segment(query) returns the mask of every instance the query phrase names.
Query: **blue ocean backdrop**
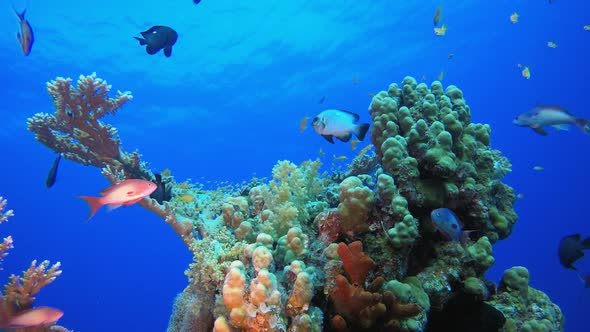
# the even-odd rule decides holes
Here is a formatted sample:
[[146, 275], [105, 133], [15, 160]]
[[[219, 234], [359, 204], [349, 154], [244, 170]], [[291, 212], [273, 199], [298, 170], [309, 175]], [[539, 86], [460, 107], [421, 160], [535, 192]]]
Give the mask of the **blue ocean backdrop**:
[[[525, 265], [531, 273], [531, 286], [546, 292], [564, 311], [567, 331], [587, 331], [590, 294], [575, 272], [561, 267], [556, 252], [560, 238], [577, 232], [589, 237], [588, 201], [590, 137], [576, 128], [543, 136], [511, 123], [516, 116], [540, 104], [559, 105], [582, 117], [590, 117], [588, 77], [590, 73], [590, 32], [582, 28], [590, 23], [587, 0], [411, 1], [385, 0], [359, 1], [346, 0], [250, 1], [204, 0], [196, 6], [192, 1], [34, 1], [14, 0], [0, 5], [0, 113], [0, 195], [8, 199], [8, 206], [16, 215], [0, 227], [0, 236], [12, 235], [16, 246], [4, 260], [0, 281], [27, 268], [33, 259], [62, 262], [63, 275], [37, 295], [36, 305], [51, 305], [66, 313], [58, 323], [76, 331], [165, 331], [175, 296], [188, 285], [184, 272], [193, 257], [171, 228], [154, 214], [136, 205], [111, 211], [102, 210], [87, 224], [88, 208], [78, 195], [94, 195], [110, 185], [98, 169], [62, 160], [55, 187], [47, 189], [44, 181], [56, 154], [37, 142], [26, 128], [26, 119], [38, 112], [53, 113], [53, 105], [46, 91], [46, 82], [59, 76], [74, 78], [95, 72], [116, 90], [131, 91], [134, 97], [116, 116], [107, 118], [119, 131], [125, 151], [139, 150], [154, 172], [169, 168], [178, 182], [191, 179], [211, 188], [226, 182], [248, 181], [252, 176], [268, 177], [277, 160], [290, 160], [296, 163], [320, 157], [329, 171], [334, 156], [356, 156], [347, 143], [330, 144], [309, 128], [300, 133], [299, 121], [326, 108], [346, 109], [360, 114], [362, 121], [369, 121], [370, 94], [378, 92], [410, 75], [429, 84], [443, 72], [442, 85], [456, 85], [463, 91], [474, 121], [492, 126], [492, 145], [512, 161], [512, 172], [504, 179], [521, 197], [515, 205], [519, 218], [511, 237], [494, 245], [495, 264], [486, 276], [497, 283], [504, 270], [515, 265]], [[133, 37], [154, 25], [172, 26], [180, 35], [169, 59], [161, 53], [149, 56]], [[19, 10], [27, 9], [26, 16], [35, 31], [35, 43], [29, 57], [23, 56], [15, 36], [19, 27], [12, 6]], [[447, 32], [442, 38], [433, 33], [432, 15], [440, 5]], [[590, 256], [577, 265], [590, 274]], [[523, 77], [519, 64], [530, 67], [530, 80]], [[509, 20], [512, 13], [520, 14], [516, 25]], [[547, 47], [549, 40], [557, 44], [556, 48]], [[368, 137], [358, 147], [370, 144]]]

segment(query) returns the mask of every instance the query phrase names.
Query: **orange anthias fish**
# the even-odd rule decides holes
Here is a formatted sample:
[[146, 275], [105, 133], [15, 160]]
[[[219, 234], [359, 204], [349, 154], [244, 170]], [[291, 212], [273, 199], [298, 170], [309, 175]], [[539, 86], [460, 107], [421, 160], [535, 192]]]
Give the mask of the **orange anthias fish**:
[[15, 9], [14, 11], [18, 18], [19, 18], [19, 22], [20, 32], [17, 32], [16, 36], [21, 46], [22, 51], [25, 56], [27, 56], [30, 54], [34, 40], [34, 36], [32, 28], [28, 21], [25, 18], [26, 9], [20, 13]]
[[54, 324], [62, 317], [64, 313], [58, 309], [42, 306], [22, 311], [18, 313], [7, 321], [2, 327], [5, 327], [11, 330], [14, 329], [23, 329], [39, 327], [47, 327]]
[[100, 193], [103, 197], [78, 196], [89, 204], [91, 211], [87, 221], [89, 221], [98, 210], [98, 209], [104, 205], [108, 205], [111, 210], [122, 206], [129, 206], [138, 202], [153, 193], [156, 189], [157, 185], [149, 181], [137, 179], [127, 179], [123, 181], [103, 190]]
[[551, 48], [557, 48], [557, 44], [556, 43], [552, 41], [548, 41], [547, 44], [548, 47]]
[[300, 122], [299, 127], [299, 131], [302, 132], [307, 128], [307, 122], [309, 118], [309, 116], [305, 116]]
[[510, 19], [511, 23], [516, 24], [519, 20], [519, 14], [515, 12], [510, 15]]
[[442, 7], [439, 6], [437, 9], [433, 18], [433, 22], [435, 26], [440, 22], [442, 10]]

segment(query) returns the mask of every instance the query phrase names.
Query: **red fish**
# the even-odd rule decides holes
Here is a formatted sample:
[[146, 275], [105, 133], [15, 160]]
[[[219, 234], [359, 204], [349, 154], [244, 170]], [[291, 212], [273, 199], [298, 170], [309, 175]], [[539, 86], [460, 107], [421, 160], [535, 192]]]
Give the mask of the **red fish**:
[[138, 202], [153, 193], [156, 189], [157, 185], [149, 181], [137, 179], [127, 179], [123, 181], [103, 190], [100, 193], [103, 197], [78, 196], [85, 200], [89, 205], [91, 211], [87, 221], [91, 219], [98, 209], [104, 205], [108, 205], [109, 209], [114, 209], [122, 206], [129, 206]]
[[19, 17], [19, 22], [20, 32], [17, 32], [16, 36], [21, 46], [22, 51], [25, 56], [27, 56], [30, 54], [34, 41], [34, 36], [32, 28], [29, 22], [25, 18], [26, 9], [19, 13], [15, 8], [14, 13]]
[[22, 329], [38, 327], [47, 327], [54, 324], [62, 317], [64, 313], [57, 309], [45, 306], [41, 306], [20, 312], [8, 320], [8, 322], [2, 326], [11, 329]]

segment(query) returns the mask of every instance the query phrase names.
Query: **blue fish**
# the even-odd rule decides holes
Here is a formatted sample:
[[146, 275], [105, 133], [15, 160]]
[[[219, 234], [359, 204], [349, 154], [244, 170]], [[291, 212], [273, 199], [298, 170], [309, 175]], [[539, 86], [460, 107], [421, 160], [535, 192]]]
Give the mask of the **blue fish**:
[[202, 1], [200, 0], [194, 0], [192, 1], [196, 4], [198, 4]]
[[34, 36], [32, 28], [29, 22], [25, 18], [26, 9], [20, 13], [15, 9], [13, 10], [19, 19], [19, 23], [20, 31], [15, 34], [21, 46], [21, 49], [24, 55], [27, 56], [30, 54], [34, 41]]
[[455, 215], [450, 209], [444, 208], [439, 208], [431, 211], [431, 216], [432, 222], [434, 227], [442, 233], [448, 240], [458, 242], [464, 245], [468, 237], [468, 231], [462, 231], [462, 230], [457, 217]]

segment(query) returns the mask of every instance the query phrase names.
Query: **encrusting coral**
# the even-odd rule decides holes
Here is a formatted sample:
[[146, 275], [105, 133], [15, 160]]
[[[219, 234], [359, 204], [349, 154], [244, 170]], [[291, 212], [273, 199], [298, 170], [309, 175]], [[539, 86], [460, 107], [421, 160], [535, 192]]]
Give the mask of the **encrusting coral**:
[[[168, 332], [192, 331], [426, 331], [432, 317], [434, 322], [429, 331], [436, 331], [437, 318], [465, 305], [486, 314], [496, 327], [516, 320], [507, 312], [524, 303], [511, 300], [507, 295], [524, 297], [524, 282], [515, 282], [507, 276], [501, 284], [499, 295], [483, 274], [494, 264], [492, 244], [509, 236], [517, 217], [513, 209], [514, 190], [500, 181], [510, 169], [510, 162], [491, 146], [491, 130], [488, 125], [471, 123], [471, 111], [458, 88], [435, 81], [430, 87], [407, 76], [400, 86], [394, 84], [374, 96], [369, 108], [373, 124], [371, 139], [373, 144], [364, 148], [344, 172], [321, 173], [321, 161], [306, 161], [299, 165], [281, 160], [272, 168], [272, 180], [254, 179], [249, 183], [221, 187], [216, 190], [204, 190], [202, 185], [176, 182], [169, 172], [162, 172], [171, 194], [170, 201], [143, 200], [140, 205], [156, 213], [169, 223], [193, 253], [193, 260], [186, 272], [189, 284], [177, 298]], [[115, 129], [99, 121], [103, 115], [112, 114], [131, 98], [129, 93], [120, 93], [112, 100], [107, 95], [109, 88], [105, 82], [92, 76], [81, 76], [76, 89], [69, 87], [70, 80], [59, 79], [47, 85], [57, 107], [56, 115], [39, 114], [29, 120], [29, 129], [36, 133], [37, 140], [72, 160], [100, 167], [111, 182], [132, 178], [154, 179], [154, 175], [139, 158], [139, 153], [124, 153]], [[448, 241], [432, 226], [431, 210], [445, 207], [455, 212], [464, 229], [472, 231], [464, 243]], [[544, 297], [547, 309], [543, 321], [553, 332], [561, 329], [562, 316], [557, 307]], [[482, 321], [469, 321], [471, 331], [480, 330]], [[515, 325], [530, 331], [533, 322]], [[528, 288], [529, 299], [536, 292]]]

